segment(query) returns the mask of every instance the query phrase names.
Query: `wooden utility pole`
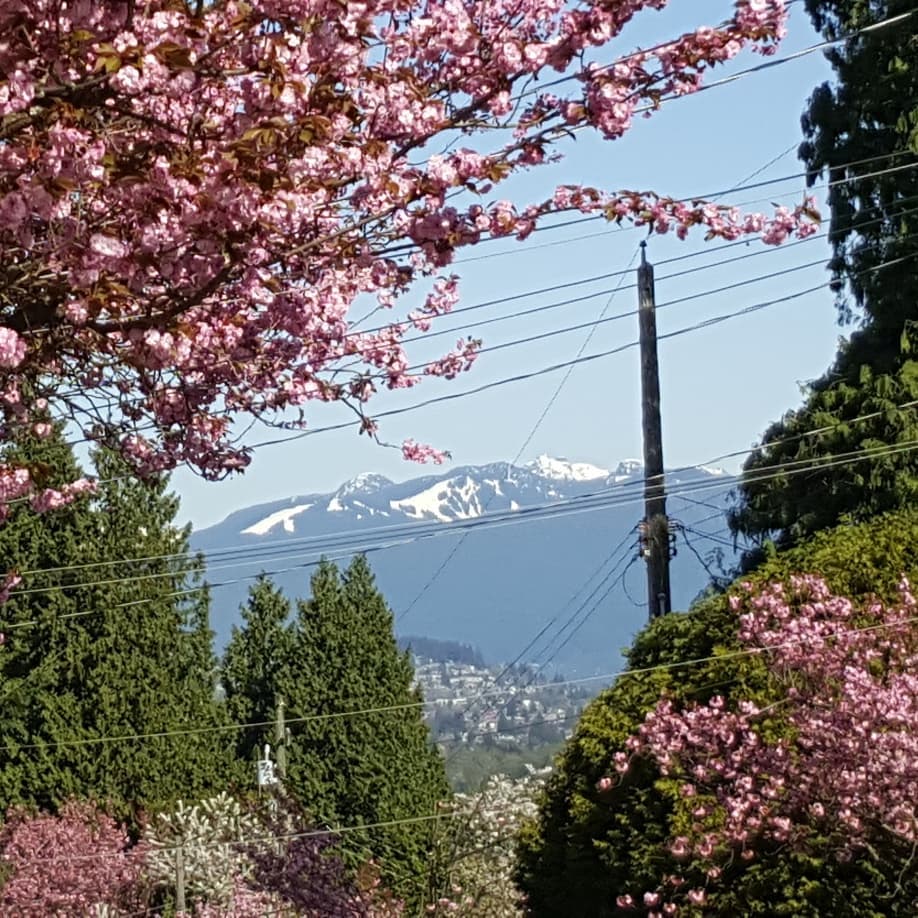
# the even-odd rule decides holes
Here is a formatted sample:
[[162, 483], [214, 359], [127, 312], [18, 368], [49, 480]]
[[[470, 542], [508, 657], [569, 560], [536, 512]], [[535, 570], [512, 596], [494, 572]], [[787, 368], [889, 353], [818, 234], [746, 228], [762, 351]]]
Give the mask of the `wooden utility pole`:
[[669, 613], [671, 609], [669, 566], [670, 536], [666, 509], [660, 402], [660, 391], [657, 349], [656, 311], [653, 267], [646, 259], [646, 243], [644, 241], [638, 275], [644, 465], [645, 481], [645, 517], [642, 529], [642, 549], [647, 562], [648, 611], [651, 619]]
[[175, 852], [176, 860], [176, 882], [175, 886], [176, 900], [175, 905], [176, 913], [184, 916], [186, 909], [185, 874], [184, 854], [183, 845], [180, 843]]
[[276, 706], [275, 737], [275, 745], [278, 777], [282, 785], [286, 778], [287, 768], [287, 752], [286, 745], [287, 737], [284, 714], [284, 702], [281, 694], [276, 694], [275, 698]]

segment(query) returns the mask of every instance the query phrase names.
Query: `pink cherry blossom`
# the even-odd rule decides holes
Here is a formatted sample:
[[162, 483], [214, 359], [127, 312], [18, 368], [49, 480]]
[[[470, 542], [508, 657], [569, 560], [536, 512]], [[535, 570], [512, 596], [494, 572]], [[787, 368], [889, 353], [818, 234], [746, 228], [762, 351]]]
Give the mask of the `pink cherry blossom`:
[[[414, 387], [433, 375], [451, 379], [473, 367], [480, 343], [471, 339], [417, 367], [406, 336], [428, 329], [460, 301], [459, 281], [448, 271], [460, 250], [490, 237], [527, 237], [547, 216], [573, 211], [683, 236], [694, 228], [726, 240], [754, 234], [771, 243], [812, 232], [812, 204], [748, 216], [714, 202], [684, 202], [659, 193], [564, 186], [538, 200], [514, 200], [500, 188], [518, 173], [558, 159], [570, 134], [590, 129], [613, 141], [629, 131], [637, 114], [654, 114], [667, 99], [698, 91], [712, 70], [744, 50], [770, 55], [786, 30], [785, 0], [736, 0], [729, 19], [621, 57], [612, 55], [633, 17], [666, 6], [666, 0], [468, 0], [367, 0], [358, 4], [289, 0], [146, 3], [0, 0], [0, 31], [4, 36], [0, 102], [5, 134], [0, 154], [0, 238], [7, 309], [0, 325], [0, 419], [8, 428], [46, 421], [21, 395], [44, 399], [89, 439], [117, 446], [135, 471], [147, 475], [186, 464], [212, 479], [247, 467], [252, 452], [234, 439], [240, 419], [287, 426], [286, 411], [341, 400], [359, 411], [363, 430], [376, 431], [365, 413], [378, 390]], [[397, 316], [370, 332], [353, 327], [368, 302]], [[402, 451], [408, 459], [442, 461], [444, 454], [408, 443]], [[552, 92], [532, 90], [534, 76], [563, 76]], [[36, 507], [51, 509], [67, 496], [33, 493]], [[466, 133], [470, 147], [453, 146]]]
[[19, 366], [25, 358], [26, 354], [25, 342], [14, 330], [4, 327], [0, 327], [0, 368], [13, 369]]
[[404, 442], [402, 446], [402, 453], [405, 459], [417, 462], [426, 462], [430, 461], [436, 464], [442, 464], [449, 458], [449, 454], [434, 448], [428, 445], [419, 444], [410, 439]]
[[[905, 577], [899, 584], [899, 602], [888, 605], [875, 601], [862, 606], [832, 592], [821, 578], [805, 576], [759, 588], [746, 585], [730, 599], [742, 644], [760, 658], [777, 686], [784, 687], [782, 700], [765, 709], [747, 700], [715, 696], [705, 704], [676, 705], [669, 697], [661, 700], [628, 744], [629, 753], [651, 759], [664, 777], [679, 779], [693, 831], [670, 840], [669, 854], [704, 872], [711, 884], [719, 881], [724, 863], [754, 861], [759, 845], [805, 846], [814, 831], [827, 838], [836, 857], [871, 856], [893, 841], [910, 850], [918, 841], [918, 627], [918, 604]], [[765, 739], [758, 729], [766, 715], [784, 724], [777, 738]], [[706, 891], [696, 888], [684, 893], [689, 904], [704, 904]], [[659, 892], [647, 892], [644, 904], [656, 907]]]

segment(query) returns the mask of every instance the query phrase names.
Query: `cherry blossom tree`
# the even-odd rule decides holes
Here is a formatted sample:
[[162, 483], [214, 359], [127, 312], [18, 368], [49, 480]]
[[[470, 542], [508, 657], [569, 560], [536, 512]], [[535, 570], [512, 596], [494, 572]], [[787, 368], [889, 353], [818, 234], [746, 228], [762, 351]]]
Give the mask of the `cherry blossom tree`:
[[610, 774], [600, 779], [599, 792], [610, 792], [641, 760], [653, 762], [665, 782], [677, 782], [681, 804], [671, 823], [678, 831], [668, 842], [668, 859], [680, 866], [640, 897], [628, 891], [618, 897], [619, 908], [640, 910], [650, 915], [703, 914], [705, 902], [731, 865], [756, 861], [760, 851], [784, 847], [804, 851], [818, 838], [819, 850], [843, 862], [862, 857], [900, 861], [908, 872], [918, 841], [918, 606], [906, 579], [900, 583], [898, 603], [871, 602], [862, 608], [830, 591], [824, 581], [812, 575], [758, 589], [749, 585], [730, 601], [739, 618], [739, 638], [748, 650], [761, 655], [774, 685], [769, 704], [744, 699], [730, 705], [718, 694], [704, 704], [675, 705], [664, 697], [623, 751], [615, 752]]
[[[407, 336], [422, 333], [459, 300], [458, 279], [449, 269], [457, 250], [489, 237], [526, 237], [546, 215], [576, 210], [683, 235], [696, 224], [718, 238], [758, 233], [771, 244], [812, 231], [809, 201], [766, 217], [703, 201], [684, 202], [649, 193], [562, 186], [541, 200], [515, 202], [498, 198], [494, 189], [512, 175], [554, 160], [564, 139], [586, 128], [614, 141], [668, 98], [695, 92], [710, 69], [748, 48], [770, 55], [785, 31], [785, 0], [736, 0], [731, 18], [615, 60], [606, 50], [636, 16], [666, 6], [666, 0], [369, 0], [346, 3], [313, 0], [0, 0], [0, 282], [0, 410], [3, 426], [47, 429], [47, 414], [72, 420], [88, 439], [116, 447], [142, 475], [186, 463], [212, 479], [247, 466], [251, 452], [237, 440], [240, 419], [299, 425], [309, 402], [343, 401], [355, 409], [365, 433], [378, 436], [366, 405], [377, 390], [413, 387], [428, 376], [454, 377], [473, 363], [478, 342], [463, 339], [441, 358], [414, 366], [405, 347]], [[29, 498], [39, 510], [60, 506], [89, 485], [48, 492], [34, 469], [0, 469], [0, 503]], [[352, 309], [369, 305], [396, 313], [377, 328], [358, 328]], [[402, 451], [411, 459], [443, 459], [437, 451], [408, 440]]]
[[173, 813], [157, 815], [138, 843], [132, 842], [124, 828], [89, 802], [68, 802], [57, 815], [11, 810], [0, 834], [1, 914], [41, 917], [79, 915], [106, 916], [168, 913], [175, 901], [176, 851], [181, 847], [185, 869], [185, 893], [189, 915], [202, 918], [255, 918], [268, 914], [288, 918], [397, 918], [404, 913], [402, 903], [381, 886], [375, 864], [365, 864], [356, 876], [346, 868], [338, 849], [339, 839], [329, 833], [303, 827], [295, 810], [285, 805], [274, 815], [262, 808], [252, 812], [224, 794], [195, 806], [179, 805]]
[[141, 875], [146, 846], [132, 845], [124, 829], [113, 820], [87, 803], [70, 802], [63, 807], [58, 815], [34, 814], [19, 810], [9, 812], [0, 837], [0, 860], [8, 876], [0, 892], [0, 913], [38, 918], [50, 915], [101, 915], [135, 911], [143, 906]]

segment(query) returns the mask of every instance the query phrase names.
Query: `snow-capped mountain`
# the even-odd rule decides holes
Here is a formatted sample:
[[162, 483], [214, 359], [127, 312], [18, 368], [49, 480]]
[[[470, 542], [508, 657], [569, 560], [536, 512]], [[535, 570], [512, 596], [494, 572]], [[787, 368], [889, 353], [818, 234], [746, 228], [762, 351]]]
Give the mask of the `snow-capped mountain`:
[[[217, 525], [194, 534], [193, 545], [206, 553], [215, 552], [210, 564], [215, 568], [221, 548], [251, 546], [251, 559], [234, 564], [234, 584], [214, 589], [214, 625], [219, 638], [225, 638], [246, 591], [246, 579], [262, 570], [281, 570], [274, 578], [292, 595], [308, 595], [308, 566], [321, 552], [334, 557], [358, 544], [373, 551], [371, 562], [382, 588], [397, 615], [404, 613], [404, 629], [438, 638], [460, 640], [480, 647], [487, 660], [511, 659], [554, 614], [560, 626], [577, 604], [560, 614], [565, 603], [602, 565], [642, 515], [642, 462], [628, 459], [609, 469], [586, 462], [541, 456], [518, 467], [505, 462], [460, 467], [398, 483], [376, 474], [362, 474], [331, 493], [310, 493], [237, 511]], [[625, 598], [643, 599], [643, 563], [618, 553], [630, 567], [610, 595], [553, 661], [578, 671], [617, 666], [621, 648], [644, 622], [646, 612]], [[708, 505], [721, 506], [731, 480], [719, 470], [704, 468], [669, 475], [670, 515], [690, 521], [712, 516], [710, 511], [675, 495], [688, 485]], [[598, 510], [492, 527], [485, 526], [440, 536], [436, 524], [459, 523], [498, 513], [513, 521], [515, 512], [596, 495], [611, 498]], [[706, 573], [690, 552], [678, 556], [673, 572], [674, 604], [684, 606], [706, 583]], [[401, 544], [379, 549], [388, 534], [373, 530], [396, 526]], [[412, 523], [425, 524], [423, 540], [404, 539]], [[703, 530], [723, 538], [723, 522], [706, 520]], [[711, 550], [714, 542], [695, 544], [703, 553]], [[224, 580], [215, 569], [210, 580]]]

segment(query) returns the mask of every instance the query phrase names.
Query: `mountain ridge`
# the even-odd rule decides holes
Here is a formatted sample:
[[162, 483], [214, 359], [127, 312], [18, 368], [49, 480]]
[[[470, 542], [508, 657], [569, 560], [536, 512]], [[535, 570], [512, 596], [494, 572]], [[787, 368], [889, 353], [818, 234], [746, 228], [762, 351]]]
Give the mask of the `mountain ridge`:
[[[536, 631], [561, 614], [564, 605], [592, 575], [618, 559], [625, 572], [601, 608], [592, 614], [553, 662], [578, 673], [621, 663], [620, 651], [647, 617], [627, 596], [639, 592], [636, 554], [626, 541], [642, 513], [643, 465], [636, 459], [623, 460], [610, 470], [590, 463], [543, 455], [519, 466], [504, 462], [458, 466], [397, 483], [377, 473], [362, 473], [328, 492], [311, 491], [233, 511], [222, 522], [192, 534], [193, 547], [203, 552], [252, 546], [251, 560], [240, 560], [235, 580], [213, 587], [214, 626], [219, 644], [226, 639], [254, 574], [283, 557], [289, 562], [274, 577], [290, 597], [308, 596], [308, 573], [318, 548], [301, 547], [305, 539], [321, 545], [322, 538], [395, 526], [410, 534], [412, 524], [431, 526], [481, 518], [486, 513], [508, 514], [621, 489], [622, 502], [581, 512], [521, 521], [510, 528], [482, 526], [420, 539], [374, 551], [371, 561], [381, 588], [395, 613], [399, 631], [479, 646], [488, 661], [510, 660]], [[707, 583], [707, 574], [687, 551], [673, 561], [674, 607], [684, 607]], [[700, 468], [668, 472], [669, 485], [703, 485], [707, 505], [727, 494], [732, 479], [720, 470]], [[726, 525], [707, 522], [706, 528], [715, 541], [726, 537]], [[693, 512], [675, 496], [669, 506], [671, 517]], [[283, 555], [285, 542], [296, 540], [300, 551]], [[610, 548], [625, 540], [626, 548], [609, 559]], [[604, 636], [598, 624], [611, 623]]]

